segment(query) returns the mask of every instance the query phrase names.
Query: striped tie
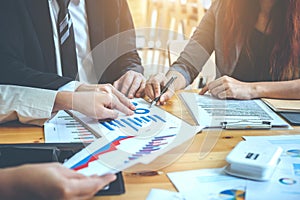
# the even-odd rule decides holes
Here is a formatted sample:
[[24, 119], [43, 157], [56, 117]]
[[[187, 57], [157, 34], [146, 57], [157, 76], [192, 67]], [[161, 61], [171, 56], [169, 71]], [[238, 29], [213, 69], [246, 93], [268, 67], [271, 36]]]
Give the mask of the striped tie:
[[76, 49], [75, 44], [74, 33], [72, 21], [70, 17], [70, 15], [68, 11], [68, 7], [70, 0], [57, 0], [60, 9], [59, 10], [57, 26], [58, 28], [58, 33], [60, 45], [60, 49], [62, 68], [63, 76], [73, 78], [71, 79], [76, 79], [77, 74], [78, 70], [77, 63]]

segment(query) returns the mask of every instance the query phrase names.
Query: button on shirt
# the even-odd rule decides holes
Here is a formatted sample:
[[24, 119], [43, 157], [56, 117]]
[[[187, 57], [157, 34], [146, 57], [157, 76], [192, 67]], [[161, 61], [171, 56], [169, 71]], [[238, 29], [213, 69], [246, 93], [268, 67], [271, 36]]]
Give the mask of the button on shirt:
[[[78, 67], [79, 78], [80, 82], [89, 83], [99, 83], [95, 75], [93, 63], [92, 56], [90, 56], [91, 49], [90, 44], [89, 32], [87, 20], [87, 15], [85, 5], [85, 0], [71, 0], [68, 8], [70, 13], [73, 24], [74, 34], [76, 46], [77, 59]], [[56, 0], [48, 0], [49, 8], [53, 31], [53, 36], [55, 48], [56, 61], [57, 73], [58, 75], [62, 76], [62, 67], [61, 62], [59, 41], [57, 29], [57, 22], [59, 10], [59, 7]], [[60, 90], [74, 90], [74, 83], [70, 81], [70, 83], [60, 88]]]

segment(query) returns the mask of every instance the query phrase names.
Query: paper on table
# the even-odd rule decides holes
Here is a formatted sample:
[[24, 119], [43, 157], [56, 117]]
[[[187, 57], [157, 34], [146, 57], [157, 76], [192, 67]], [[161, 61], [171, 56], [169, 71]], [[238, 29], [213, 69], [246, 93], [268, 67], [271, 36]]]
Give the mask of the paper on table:
[[184, 196], [177, 192], [172, 192], [167, 190], [157, 189], [151, 189], [151, 190], [146, 199], [147, 200], [155, 200], [159, 199], [168, 200], [186, 200], [186, 198]]
[[300, 199], [300, 135], [291, 135], [289, 136], [243, 136], [247, 141], [260, 142], [265, 142], [280, 146], [284, 150], [281, 156], [281, 160], [276, 170], [273, 175], [271, 180], [267, 182], [258, 182], [254, 183], [250, 182], [247, 186], [247, 193], [246, 198], [250, 200], [261, 200], [268, 199], [279, 200], [283, 199], [296, 200]]
[[102, 137], [90, 145], [70, 159], [64, 165], [86, 175], [96, 174], [101, 175], [106, 173], [120, 171], [138, 163], [148, 164], [156, 158], [164, 153], [189, 140], [201, 129], [200, 127], [192, 126], [163, 110], [155, 106], [149, 110], [149, 104], [141, 99], [135, 99], [133, 103], [136, 105], [137, 109], [133, 116], [129, 116], [121, 115], [115, 120], [100, 122], [86, 117], [79, 113], [75, 113], [77, 118], [102, 136]]
[[300, 100], [288, 100], [276, 99], [262, 98], [263, 103], [264, 102], [271, 107], [274, 111], [279, 112], [300, 112]]
[[249, 122], [250, 126], [252, 122], [258, 122], [267, 121], [271, 123], [272, 127], [287, 127], [291, 128], [289, 124], [282, 119], [274, 112], [260, 100], [222, 100], [214, 98], [208, 95], [199, 95], [195, 93], [189, 93], [185, 92], [180, 94], [181, 98], [194, 118], [196, 122], [200, 125], [207, 127], [221, 127], [222, 122], [232, 123], [236, 123], [244, 121], [245, 123]]
[[96, 140], [96, 138], [94, 134], [93, 134], [88, 130], [81, 124], [73, 118], [67, 113], [65, 111], [61, 110], [51, 119], [44, 124], [44, 129], [45, 143], [90, 143]]
[[245, 194], [246, 190], [247, 180], [229, 176], [223, 173], [223, 168], [217, 168], [215, 169], [204, 169], [187, 171], [177, 172], [172, 172], [167, 174], [170, 179], [180, 193], [184, 196], [186, 200], [192, 200], [201, 198], [207, 200], [240, 199], [244, 199]]

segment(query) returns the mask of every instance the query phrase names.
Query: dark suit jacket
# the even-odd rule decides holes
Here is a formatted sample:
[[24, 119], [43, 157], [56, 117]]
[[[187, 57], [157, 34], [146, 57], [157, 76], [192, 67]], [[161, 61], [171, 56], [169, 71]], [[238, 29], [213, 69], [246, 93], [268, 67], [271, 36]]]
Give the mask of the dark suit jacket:
[[[57, 89], [73, 79], [66, 77], [61, 77], [57, 75], [56, 62], [52, 28], [48, 4], [48, 0], [6, 0], [1, 2], [0, 11], [0, 84], [10, 84], [51, 89]], [[86, 0], [86, 4], [91, 46], [92, 49], [106, 39], [118, 33], [134, 28], [130, 12], [127, 4], [125, 0]], [[137, 51], [133, 50], [121, 56], [112, 63], [106, 70], [101, 78], [100, 83], [111, 83], [117, 79], [127, 71], [132, 70], [143, 73], [143, 69]], [[135, 36], [133, 33], [128, 40], [135, 50]]]

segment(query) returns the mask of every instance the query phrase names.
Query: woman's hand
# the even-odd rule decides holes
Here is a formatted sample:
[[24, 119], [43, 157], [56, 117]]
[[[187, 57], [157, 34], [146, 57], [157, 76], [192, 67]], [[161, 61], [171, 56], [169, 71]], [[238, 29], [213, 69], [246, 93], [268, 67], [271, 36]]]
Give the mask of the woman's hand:
[[[152, 100], [159, 96], [161, 94], [161, 90], [163, 86], [168, 82], [167, 77], [162, 73], [158, 73], [160, 74], [153, 75], [148, 79], [146, 83], [145, 94]], [[174, 89], [170, 88], [162, 95], [157, 103], [158, 105], [162, 105], [172, 97], [174, 93]]]
[[220, 99], [241, 99], [243, 100], [252, 99], [255, 97], [253, 85], [252, 83], [248, 83], [239, 81], [231, 77], [227, 76], [223, 76], [209, 83], [201, 90], [199, 94], [202, 95], [209, 91], [211, 94], [213, 96]]

